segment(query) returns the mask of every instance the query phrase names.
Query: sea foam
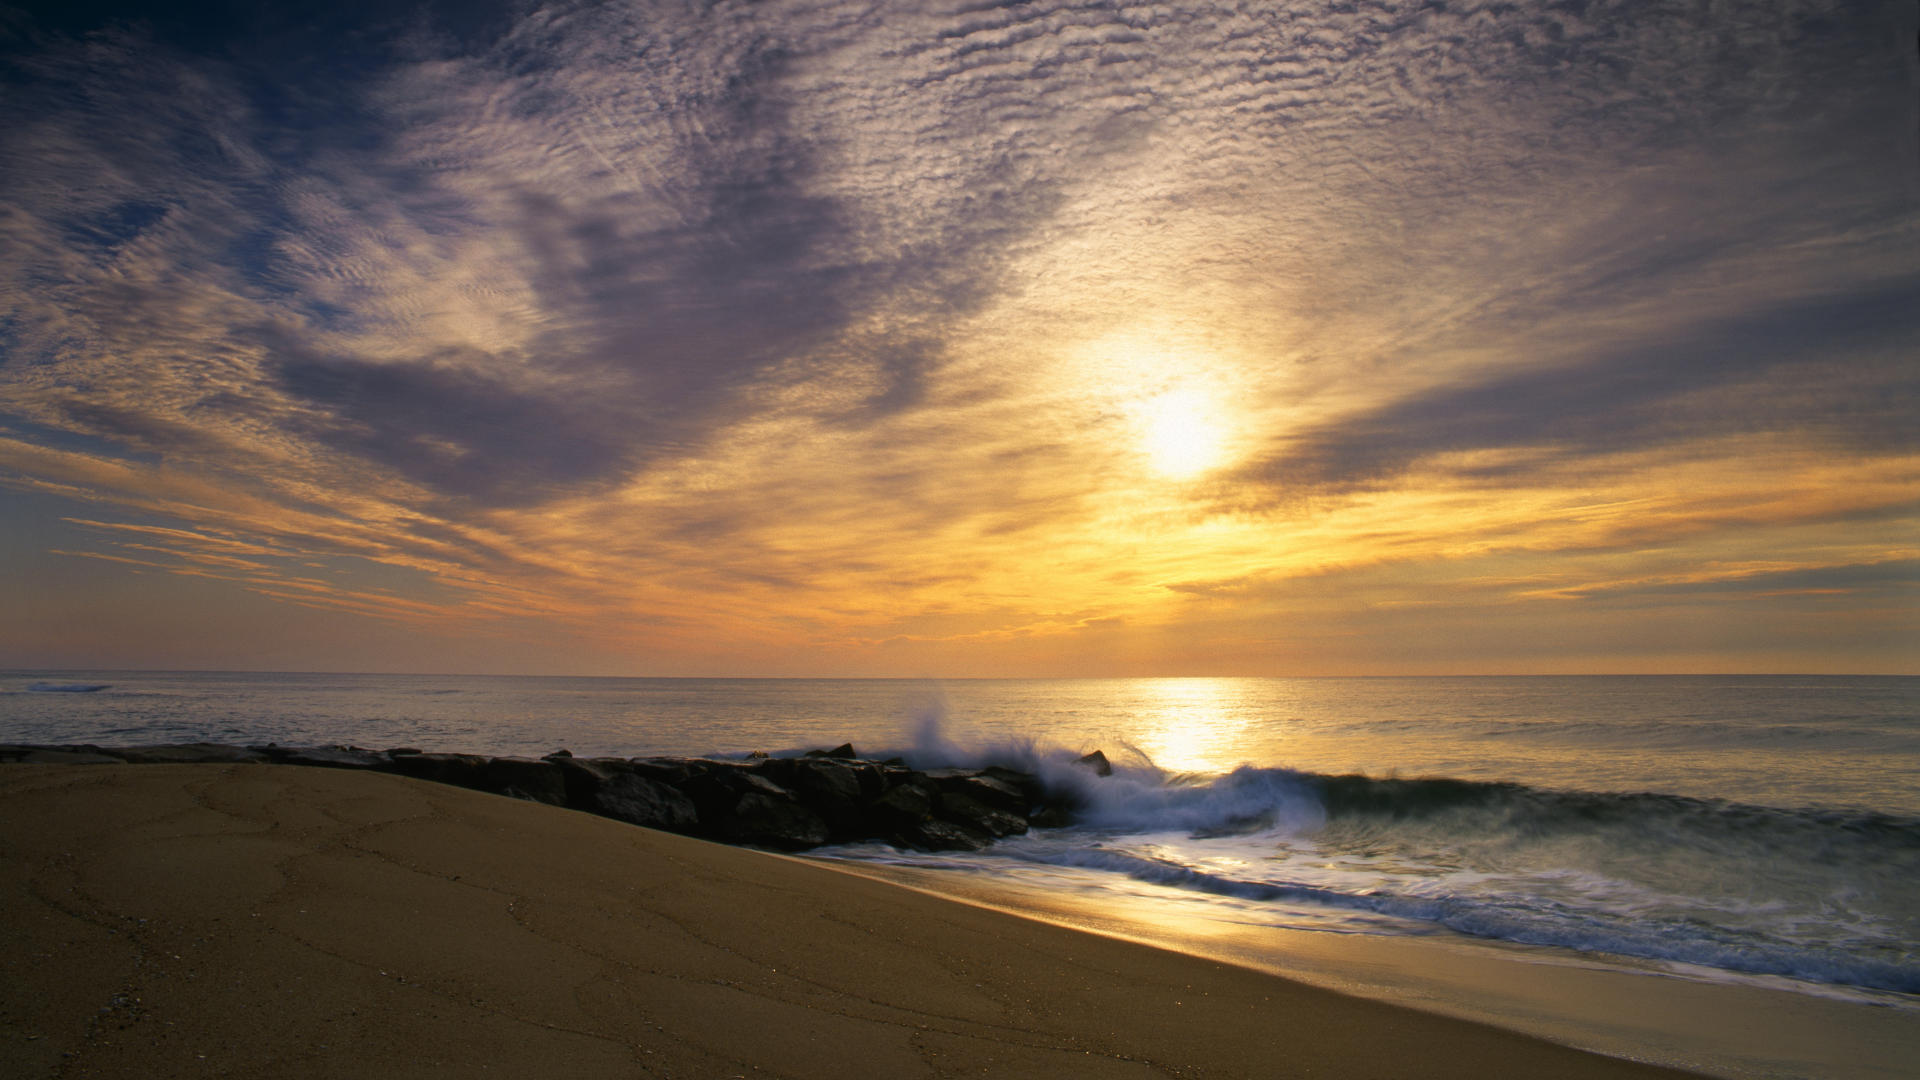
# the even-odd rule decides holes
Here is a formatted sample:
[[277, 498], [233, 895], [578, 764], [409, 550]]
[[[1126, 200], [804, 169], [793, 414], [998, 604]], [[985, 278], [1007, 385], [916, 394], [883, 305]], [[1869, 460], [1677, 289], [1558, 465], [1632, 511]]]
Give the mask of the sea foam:
[[[1020, 864], [1071, 873], [1076, 887], [1098, 892], [1119, 879], [1239, 901], [1233, 919], [1262, 918], [1280, 925], [1379, 931], [1396, 922], [1503, 941], [1909, 994], [1920, 992], [1920, 908], [1909, 897], [1920, 877], [1920, 819], [1880, 813], [1774, 807], [1656, 793], [1563, 790], [1505, 781], [1337, 775], [1246, 765], [1213, 775], [1170, 773], [1124, 743], [1112, 748], [1113, 774], [1101, 777], [1076, 760], [1088, 749], [1015, 739], [969, 746], [950, 735], [938, 708], [917, 717], [913, 746], [902, 752], [917, 767], [1008, 765], [1037, 773], [1078, 808], [1073, 826], [1009, 841], [978, 855], [920, 861], [1018, 875]], [[855, 856], [912, 863], [915, 856], [869, 851]]]

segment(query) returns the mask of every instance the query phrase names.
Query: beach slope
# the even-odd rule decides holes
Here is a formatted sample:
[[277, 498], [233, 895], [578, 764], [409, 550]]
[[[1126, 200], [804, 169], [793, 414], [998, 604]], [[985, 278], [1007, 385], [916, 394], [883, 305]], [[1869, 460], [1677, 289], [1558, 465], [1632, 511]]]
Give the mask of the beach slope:
[[1274, 976], [987, 911], [797, 860], [657, 833], [574, 812], [389, 775], [261, 765], [13, 766], [0, 769], [0, 1074], [12, 1077], [636, 1076], [709, 1077], [1642, 1077], [1685, 1075], [1572, 1050], [1517, 1034], [1307, 987]]

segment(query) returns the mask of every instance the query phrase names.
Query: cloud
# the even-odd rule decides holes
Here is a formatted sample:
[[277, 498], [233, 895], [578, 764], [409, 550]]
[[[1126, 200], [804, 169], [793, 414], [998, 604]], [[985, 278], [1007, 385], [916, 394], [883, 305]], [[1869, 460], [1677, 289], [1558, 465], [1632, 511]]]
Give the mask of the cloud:
[[1695, 574], [1684, 579], [1612, 583], [1564, 590], [1562, 594], [1593, 600], [1668, 598], [1733, 593], [1754, 597], [1829, 597], [1861, 595], [1895, 595], [1910, 603], [1910, 591], [1920, 586], [1920, 559], [1900, 558], [1864, 563]]
[[624, 416], [585, 395], [571, 401], [558, 395], [523, 392], [461, 364], [372, 363], [301, 355], [294, 347], [270, 350], [268, 365], [282, 391], [314, 408], [313, 417], [295, 422], [294, 429], [327, 446], [394, 470], [429, 491], [500, 506], [545, 501], [573, 489], [626, 475], [637, 452], [635, 429], [647, 427], [644, 419]]
[[[395, 17], [287, 6], [222, 25], [154, 11], [143, 25], [26, 22], [0, 45], [14, 116], [0, 144], [0, 484], [89, 500], [88, 521], [125, 515], [302, 557], [381, 584], [357, 590], [479, 618], [547, 617], [668, 650], [667, 626], [776, 651], [906, 637], [957, 641], [1014, 627], [1149, 627], [1171, 617], [1166, 582], [1294, 582], [1305, 570], [1406, 562], [1431, 590], [1488, 550], [1714, 546], [1761, 529], [1796, 566], [1837, 543], [1834, 520], [1775, 504], [1829, 486], [1837, 511], [1904, 504], [1916, 341], [1911, 79], [1913, 14], [1898, 3], [1822, 1], [1710, 11], [1682, 2], [1037, 4], [892, 8], [826, 3], [430, 6]], [[1128, 426], [1140, 399], [1193, 385], [1218, 398], [1238, 466], [1177, 486], [1149, 476]], [[149, 532], [140, 543], [177, 552], [179, 571], [257, 573], [250, 586], [310, 603], [320, 579], [281, 560]], [[1568, 507], [1640, 499], [1684, 484], [1699, 505], [1601, 514], [1562, 522]], [[922, 634], [915, 619], [931, 611], [965, 632]], [[363, 609], [416, 618], [405, 604], [367, 599]]]
[[1291, 436], [1281, 450], [1246, 467], [1247, 481], [1282, 489], [1313, 488], [1347, 490], [1386, 483], [1424, 459], [1450, 453], [1518, 449], [1531, 453], [1471, 472], [1490, 480], [1520, 469], [1532, 474], [1557, 459], [1574, 459], [1758, 432], [1794, 432], [1859, 453], [1902, 454], [1920, 448], [1907, 413], [1920, 391], [1908, 360], [1920, 346], [1911, 300], [1920, 293], [1920, 274], [1901, 278], [1869, 291], [1819, 297], [1698, 325], [1686, 331], [1592, 355], [1560, 358], [1435, 387]]

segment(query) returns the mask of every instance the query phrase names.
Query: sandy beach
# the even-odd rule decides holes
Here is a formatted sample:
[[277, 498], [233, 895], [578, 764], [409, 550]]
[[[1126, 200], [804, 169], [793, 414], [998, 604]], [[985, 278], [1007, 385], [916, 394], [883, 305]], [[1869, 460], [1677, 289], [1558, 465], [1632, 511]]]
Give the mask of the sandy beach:
[[269, 766], [21, 766], [0, 769], [0, 933], [0, 1072], [10, 1076], [470, 1076], [474, 1075], [887, 1077], [1002, 1076], [1630, 1077], [1684, 1074], [1582, 1052], [1507, 1031], [1329, 992], [1268, 974], [989, 911], [792, 859], [667, 835], [563, 810], [387, 775]]

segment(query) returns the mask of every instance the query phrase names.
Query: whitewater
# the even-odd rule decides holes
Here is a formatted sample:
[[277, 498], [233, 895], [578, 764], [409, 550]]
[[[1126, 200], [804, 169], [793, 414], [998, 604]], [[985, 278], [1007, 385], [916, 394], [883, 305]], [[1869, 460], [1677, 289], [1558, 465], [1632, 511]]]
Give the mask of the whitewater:
[[1858, 992], [1920, 993], [1920, 909], [1911, 892], [1920, 875], [1920, 819], [1880, 813], [1778, 808], [1674, 795], [1556, 790], [1505, 782], [1339, 776], [1244, 765], [1223, 775], [1170, 775], [1143, 761], [1094, 778], [1060, 751], [1038, 759], [999, 754], [1079, 792], [1082, 808], [1075, 825], [1007, 839], [985, 852], [926, 854], [869, 843], [838, 850], [841, 858], [998, 877], [1048, 888], [1098, 894], [1139, 882], [1209, 898], [1217, 921], [1301, 930], [1396, 935], [1447, 933], [1670, 965], [1673, 974], [1772, 976]]

